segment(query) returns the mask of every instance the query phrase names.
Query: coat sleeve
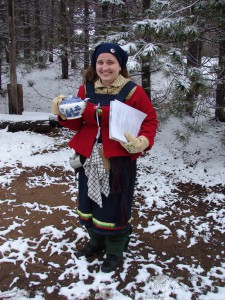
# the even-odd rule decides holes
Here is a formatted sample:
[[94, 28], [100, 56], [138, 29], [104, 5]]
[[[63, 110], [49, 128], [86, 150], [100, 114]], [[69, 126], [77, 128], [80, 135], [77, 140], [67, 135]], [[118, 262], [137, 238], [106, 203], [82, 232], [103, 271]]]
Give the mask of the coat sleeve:
[[156, 112], [149, 97], [141, 86], [137, 86], [137, 87], [131, 98], [126, 101], [126, 105], [127, 104], [147, 114], [147, 115], [142, 124], [140, 131], [138, 135], [139, 136], [143, 135], [144, 136], [149, 140], [149, 146], [146, 150], [146, 151], [152, 148], [158, 125], [158, 122]]

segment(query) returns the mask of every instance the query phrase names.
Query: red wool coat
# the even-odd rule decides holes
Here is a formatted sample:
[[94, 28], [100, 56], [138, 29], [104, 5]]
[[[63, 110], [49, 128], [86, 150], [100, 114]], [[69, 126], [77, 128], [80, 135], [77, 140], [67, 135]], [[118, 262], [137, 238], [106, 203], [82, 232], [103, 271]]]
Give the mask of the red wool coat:
[[[74, 136], [68, 144], [72, 148], [78, 153], [86, 157], [90, 157], [98, 130], [98, 126], [95, 117], [95, 104], [87, 102], [87, 105], [82, 115], [82, 118], [63, 121], [60, 117], [59, 120], [60, 124], [76, 132]], [[156, 113], [152, 105], [152, 104], [144, 90], [141, 86], [137, 86], [136, 90], [130, 98], [125, 101], [126, 104], [146, 113], [147, 115], [142, 124], [139, 134], [140, 137], [142, 135], [149, 139], [149, 147], [144, 151], [150, 150], [154, 143], [154, 139], [158, 123]], [[130, 156], [134, 159], [140, 156], [142, 153], [132, 154], [128, 153], [120, 144], [120, 143], [109, 138], [109, 106], [102, 106], [101, 129], [103, 149], [105, 157], [107, 158], [119, 156]], [[84, 85], [81, 85], [78, 92], [77, 96], [85, 100], [85, 89]]]

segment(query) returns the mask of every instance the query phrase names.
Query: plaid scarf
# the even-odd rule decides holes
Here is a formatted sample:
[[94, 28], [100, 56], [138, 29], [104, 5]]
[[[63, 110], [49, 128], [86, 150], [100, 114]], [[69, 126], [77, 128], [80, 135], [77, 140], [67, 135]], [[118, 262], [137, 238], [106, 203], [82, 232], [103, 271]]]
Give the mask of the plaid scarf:
[[107, 198], [110, 192], [109, 177], [109, 172], [107, 173], [104, 166], [102, 158], [100, 157], [100, 153], [99, 153], [102, 148], [102, 144], [100, 143], [95, 143], [90, 158], [87, 158], [83, 167], [85, 171], [85, 174], [88, 178], [88, 184], [87, 182], [88, 190], [88, 196], [101, 207], [102, 207], [102, 198], [101, 193], [103, 193]]

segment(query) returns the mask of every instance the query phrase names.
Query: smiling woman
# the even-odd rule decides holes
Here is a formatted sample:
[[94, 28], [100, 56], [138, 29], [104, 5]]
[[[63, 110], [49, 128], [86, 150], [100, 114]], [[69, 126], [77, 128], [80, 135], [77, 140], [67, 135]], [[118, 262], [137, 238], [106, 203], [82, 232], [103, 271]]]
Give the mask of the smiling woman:
[[96, 62], [96, 72], [100, 79], [103, 85], [108, 86], [114, 82], [117, 78], [119, 75], [120, 70], [121, 72], [121, 68], [115, 56], [109, 53], [103, 53], [99, 55]]
[[[89, 257], [105, 250], [106, 256], [101, 269], [104, 273], [114, 271], [120, 264], [128, 245], [132, 229], [131, 222], [131, 213], [136, 175], [136, 159], [153, 146], [157, 127], [156, 114], [150, 100], [142, 87], [133, 82], [129, 79], [127, 67], [128, 55], [118, 44], [104, 43], [96, 47], [91, 58], [91, 64], [84, 74], [84, 83], [80, 86], [77, 96], [82, 99], [89, 98], [87, 105], [80, 119], [69, 120], [58, 110], [63, 96], [58, 96], [53, 100], [52, 109], [54, 114], [59, 115], [59, 121], [61, 125], [77, 132], [68, 145], [76, 151], [80, 156], [85, 158], [85, 163], [78, 170], [79, 183], [78, 204], [78, 214], [80, 218], [80, 223], [86, 227], [91, 240], [77, 253], [78, 257]], [[109, 125], [110, 103], [116, 99], [145, 113], [146, 117], [142, 124], [138, 137], [125, 133], [127, 143], [121, 143], [109, 138]]]

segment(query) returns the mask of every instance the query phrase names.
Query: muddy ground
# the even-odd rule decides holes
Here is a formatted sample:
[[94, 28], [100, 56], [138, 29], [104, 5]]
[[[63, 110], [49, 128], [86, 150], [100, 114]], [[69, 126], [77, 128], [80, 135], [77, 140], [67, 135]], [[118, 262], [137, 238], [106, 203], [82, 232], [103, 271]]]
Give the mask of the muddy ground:
[[[80, 227], [76, 212], [76, 179], [72, 171], [66, 171], [62, 168], [50, 167], [43, 167], [35, 169], [18, 167], [23, 170], [16, 174], [10, 184], [1, 188], [0, 193], [0, 290], [2, 294], [1, 299], [11, 299], [15, 294], [16, 289], [27, 291], [30, 298], [35, 297], [38, 291], [46, 300], [67, 299], [67, 292], [63, 293], [62, 287], [70, 287], [76, 282], [82, 281], [86, 286], [90, 286], [88, 294], [83, 293], [79, 298], [75, 292], [73, 299], [109, 299], [112, 292], [105, 281], [106, 288], [104, 293], [94, 286], [95, 274], [99, 274], [103, 255], [88, 260], [87, 273], [80, 273], [79, 268], [75, 268], [76, 261], [73, 253], [88, 240], [84, 229], [80, 235]], [[132, 299], [164, 299], [164, 292], [162, 287], [155, 290], [154, 298], [150, 298], [145, 290], [146, 282], [140, 279], [140, 272], [146, 271], [145, 277], [147, 282], [159, 275], [163, 278], [170, 278], [179, 279], [179, 285], [189, 290], [192, 295], [190, 299], [196, 299], [210, 291], [217, 293], [218, 287], [225, 286], [222, 266], [225, 258], [224, 239], [224, 226], [214, 215], [224, 214], [224, 203], [198, 201], [210, 193], [220, 193], [225, 195], [225, 186], [214, 186], [209, 189], [196, 185], [178, 183], [173, 192], [175, 197], [171, 204], [159, 209], [156, 204], [150, 209], [146, 205], [141, 191], [149, 187], [137, 185], [133, 208], [133, 231], [129, 249], [124, 255], [124, 262], [112, 276], [109, 282], [117, 282], [116, 290]], [[165, 227], [149, 232], [149, 225], [151, 221], [156, 221]], [[171, 287], [170, 296], [177, 300], [176, 289]], [[14, 170], [8, 168], [0, 171], [11, 176]]]

